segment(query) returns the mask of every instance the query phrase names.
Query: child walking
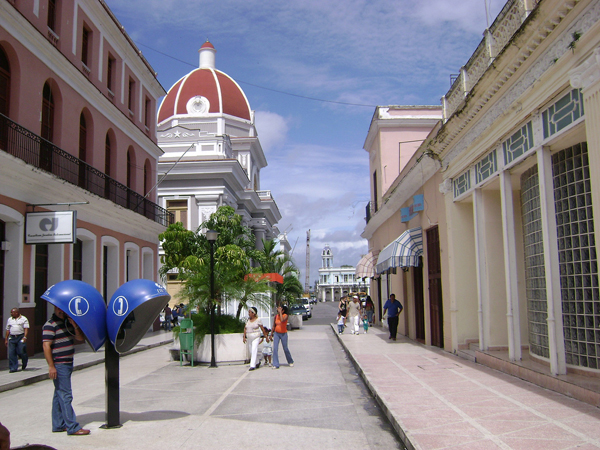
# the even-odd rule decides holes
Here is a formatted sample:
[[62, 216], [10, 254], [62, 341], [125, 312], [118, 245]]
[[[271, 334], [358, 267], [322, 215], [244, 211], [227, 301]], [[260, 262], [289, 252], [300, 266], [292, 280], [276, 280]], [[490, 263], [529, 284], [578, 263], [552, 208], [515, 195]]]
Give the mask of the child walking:
[[343, 333], [345, 326], [345, 320], [346, 318], [341, 314], [343, 313], [339, 312], [337, 317], [338, 333], [341, 334]]
[[363, 325], [364, 333], [366, 334], [368, 331], [369, 325], [369, 321], [367, 316], [366, 313], [363, 317]]
[[267, 335], [263, 344], [263, 347], [262, 352], [265, 365], [271, 366], [272, 364], [272, 359], [271, 361], [273, 349], [272, 344], [272, 338], [269, 337], [271, 332], [271, 330], [267, 328], [265, 328], [266, 333]]

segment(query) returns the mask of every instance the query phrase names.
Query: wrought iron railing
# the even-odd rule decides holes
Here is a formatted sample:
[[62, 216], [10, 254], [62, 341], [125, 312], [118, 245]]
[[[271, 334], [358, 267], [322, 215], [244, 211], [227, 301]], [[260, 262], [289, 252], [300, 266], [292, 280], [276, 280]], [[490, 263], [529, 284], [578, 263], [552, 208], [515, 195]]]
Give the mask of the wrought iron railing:
[[24, 161], [29, 164], [53, 174], [59, 178], [119, 205], [142, 215], [166, 227], [174, 221], [174, 215], [148, 199], [100, 171], [41, 137], [14, 122], [0, 113], [0, 149]]
[[371, 218], [371, 202], [368, 202], [366, 206], [366, 215], [365, 219], [367, 224], [368, 224]]

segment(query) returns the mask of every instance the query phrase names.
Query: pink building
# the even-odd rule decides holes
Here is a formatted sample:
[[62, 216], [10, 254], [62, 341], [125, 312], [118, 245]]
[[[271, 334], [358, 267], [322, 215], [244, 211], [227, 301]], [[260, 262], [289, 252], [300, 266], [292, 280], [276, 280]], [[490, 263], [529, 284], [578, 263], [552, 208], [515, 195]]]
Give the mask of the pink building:
[[[108, 299], [120, 284], [135, 278], [156, 278], [159, 233], [167, 226], [172, 216], [156, 204], [157, 159], [162, 153], [156, 142], [156, 99], [165, 94], [153, 70], [102, 0], [70, 2], [42, 0], [37, 1], [7, 1], [0, 4], [0, 239], [0, 319], [4, 326], [12, 307], [19, 307], [30, 322], [34, 334], [28, 349], [30, 353], [41, 351], [41, 328], [49, 313], [48, 304], [39, 298], [48, 286], [65, 279], [80, 279], [94, 286]], [[24, 244], [27, 233], [26, 213], [35, 211], [76, 211], [76, 240], [66, 244], [48, 243]], [[6, 348], [0, 345], [0, 358], [6, 358]]]

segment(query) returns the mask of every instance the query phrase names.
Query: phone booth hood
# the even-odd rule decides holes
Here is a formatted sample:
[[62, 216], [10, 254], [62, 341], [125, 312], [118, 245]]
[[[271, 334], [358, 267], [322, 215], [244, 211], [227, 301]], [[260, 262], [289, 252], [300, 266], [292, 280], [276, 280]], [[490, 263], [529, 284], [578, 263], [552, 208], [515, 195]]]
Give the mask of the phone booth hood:
[[171, 297], [164, 286], [151, 280], [143, 279], [137, 279], [128, 282], [119, 287], [113, 295], [109, 303], [106, 315], [108, 336], [118, 353], [125, 353], [134, 347], [146, 333], [157, 317], [167, 304]]
[[74, 321], [81, 330], [86, 340], [94, 351], [100, 349], [105, 342], [107, 337], [106, 328], [106, 306], [102, 295], [92, 286], [82, 281], [76, 280], [66, 280], [55, 284], [46, 290], [41, 298], [62, 310], [70, 318]]

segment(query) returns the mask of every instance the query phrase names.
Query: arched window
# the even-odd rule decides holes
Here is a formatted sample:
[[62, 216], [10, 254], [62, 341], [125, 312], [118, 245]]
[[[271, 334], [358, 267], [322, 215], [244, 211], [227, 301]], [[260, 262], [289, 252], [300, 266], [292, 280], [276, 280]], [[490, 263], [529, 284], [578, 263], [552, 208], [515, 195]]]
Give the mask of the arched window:
[[[48, 82], [45, 82], [43, 89], [43, 97], [41, 117], [41, 137], [46, 140], [52, 143], [53, 139], [55, 105], [52, 90]], [[52, 172], [53, 147], [46, 141], [42, 141], [40, 148], [40, 156], [39, 167], [44, 170]]]
[[115, 193], [115, 189], [111, 189], [111, 171], [112, 149], [112, 143], [109, 132], [108, 134], [107, 132], [105, 140], [105, 157], [104, 172], [106, 176], [105, 179], [105, 191], [104, 195], [106, 199], [111, 199], [109, 200], [115, 201], [114, 196], [115, 195], [111, 196], [111, 191]]
[[8, 117], [9, 115], [10, 84], [10, 66], [8, 58], [4, 51], [0, 46], [0, 113]]
[[87, 126], [85, 117], [82, 111], [80, 115], [79, 140], [79, 158], [80, 162], [79, 167], [79, 186], [85, 189], [86, 185], [86, 165], [81, 162], [86, 162], [87, 152]]
[[126, 181], [127, 187], [132, 188], [132, 182], [133, 170], [132, 161], [131, 150], [128, 150], [127, 155], [127, 172], [126, 177], [127, 175]]
[[41, 137], [48, 140], [48, 141], [52, 142], [53, 138], [54, 118], [54, 110], [55, 106], [51, 88], [48, 82], [46, 82], [43, 88], [42, 120]]

